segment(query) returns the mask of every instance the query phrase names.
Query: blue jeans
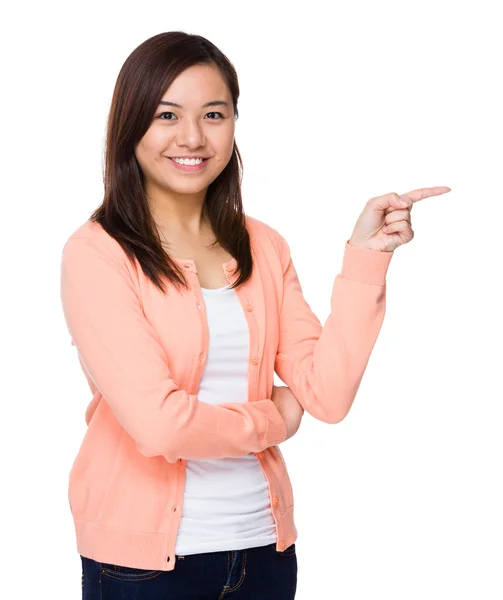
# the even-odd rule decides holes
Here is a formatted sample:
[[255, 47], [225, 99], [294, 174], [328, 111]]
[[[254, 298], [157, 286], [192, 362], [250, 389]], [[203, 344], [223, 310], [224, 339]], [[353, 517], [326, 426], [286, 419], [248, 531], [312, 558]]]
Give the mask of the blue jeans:
[[178, 555], [174, 571], [146, 570], [97, 562], [92, 559], [82, 556], [82, 600], [219, 600], [225, 598], [240, 600], [294, 600], [297, 584], [297, 561], [295, 543], [281, 552], [276, 550], [276, 543], [264, 546], [233, 551], [219, 551], [182, 556]]

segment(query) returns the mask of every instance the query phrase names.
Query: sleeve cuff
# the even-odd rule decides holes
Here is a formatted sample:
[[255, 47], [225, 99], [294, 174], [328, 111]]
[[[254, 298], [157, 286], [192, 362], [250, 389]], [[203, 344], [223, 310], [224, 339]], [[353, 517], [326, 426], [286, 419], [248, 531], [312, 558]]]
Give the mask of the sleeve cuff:
[[386, 281], [386, 276], [390, 262], [393, 256], [393, 252], [374, 250], [351, 245], [347, 239], [345, 246], [343, 261], [341, 272], [342, 277], [366, 284], [377, 285], [384, 285]]
[[269, 420], [269, 424], [266, 436], [267, 447], [276, 445], [285, 441], [287, 437], [287, 427], [285, 422], [273, 401], [268, 399], [267, 401], [263, 402], [261, 409], [267, 416]]

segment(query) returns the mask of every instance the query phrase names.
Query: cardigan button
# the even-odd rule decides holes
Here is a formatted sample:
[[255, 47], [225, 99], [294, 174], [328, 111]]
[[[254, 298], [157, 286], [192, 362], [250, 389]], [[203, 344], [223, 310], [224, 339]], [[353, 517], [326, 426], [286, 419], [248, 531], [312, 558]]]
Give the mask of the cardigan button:
[[283, 541], [282, 540], [279, 544], [280, 549], [283, 550], [285, 549], [285, 542]]
[[246, 305], [245, 309], [247, 310], [245, 311], [252, 311], [252, 307], [250, 305]]
[[258, 363], [258, 359], [256, 358], [252, 358], [251, 363], [252, 361], [252, 364], [256, 365]]
[[280, 504], [279, 503], [279, 498], [277, 497], [276, 496], [273, 500], [273, 504], [276, 505]]
[[266, 454], [262, 451], [258, 453], [257, 456], [262, 459], [263, 459], [265, 455]]
[[228, 272], [232, 271], [232, 265], [228, 265], [227, 264], [226, 269]]

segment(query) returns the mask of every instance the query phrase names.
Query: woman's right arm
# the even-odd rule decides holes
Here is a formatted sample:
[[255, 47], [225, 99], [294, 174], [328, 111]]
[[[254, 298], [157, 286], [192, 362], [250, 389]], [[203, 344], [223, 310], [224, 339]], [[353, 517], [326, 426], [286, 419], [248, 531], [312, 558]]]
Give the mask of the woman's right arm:
[[66, 324], [87, 373], [108, 404], [120, 424], [135, 441], [140, 453], [148, 457], [163, 455], [170, 463], [180, 459], [197, 459], [235, 457], [258, 452], [283, 442], [287, 435], [286, 423], [271, 399], [242, 403], [207, 404], [178, 386], [170, 371], [166, 355], [155, 330], [146, 319], [124, 256], [114, 255], [94, 238], [74, 237], [68, 239], [63, 249], [61, 263], [61, 300]]

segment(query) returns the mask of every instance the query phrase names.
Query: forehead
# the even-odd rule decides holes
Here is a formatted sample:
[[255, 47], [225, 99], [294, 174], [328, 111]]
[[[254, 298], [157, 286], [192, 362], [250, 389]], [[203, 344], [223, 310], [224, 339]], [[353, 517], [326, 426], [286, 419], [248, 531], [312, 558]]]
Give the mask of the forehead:
[[231, 100], [229, 88], [217, 67], [213, 65], [193, 65], [178, 75], [164, 93], [162, 99], [178, 103], [185, 108], [193, 107], [198, 108], [205, 102], [218, 99]]

